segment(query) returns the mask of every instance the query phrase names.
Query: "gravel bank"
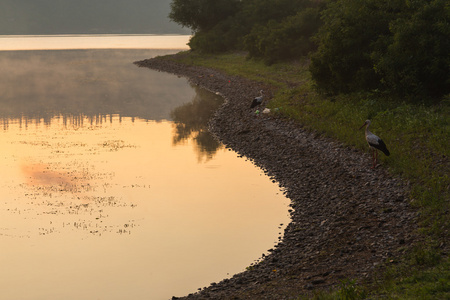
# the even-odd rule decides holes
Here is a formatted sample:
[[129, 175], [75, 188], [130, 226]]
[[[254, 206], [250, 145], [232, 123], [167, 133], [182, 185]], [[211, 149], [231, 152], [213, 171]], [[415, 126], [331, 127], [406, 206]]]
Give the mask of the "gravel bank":
[[[368, 151], [364, 153], [342, 145], [338, 142], [304, 130], [299, 124], [279, 118], [270, 114], [254, 114], [255, 109], [250, 109], [251, 98], [263, 88], [268, 95], [260, 108], [261, 112], [271, 93], [271, 88], [242, 78], [227, 75], [215, 70], [199, 67], [187, 66], [157, 58], [136, 62], [139, 67], [146, 67], [187, 77], [193, 83], [224, 96], [226, 100], [210, 123], [210, 131], [227, 146], [250, 159], [283, 187], [287, 196], [292, 200], [290, 212], [292, 220], [285, 230], [283, 240], [251, 269], [179, 299], [296, 299], [299, 295], [309, 293], [317, 289], [328, 289], [337, 285], [344, 279], [370, 280], [375, 270], [385, 262], [395, 263], [395, 259], [415, 241], [416, 214], [410, 207], [407, 195], [408, 187], [403, 181], [388, 174], [384, 168], [370, 169], [371, 161]], [[355, 133], [364, 138], [364, 133], [355, 129]]]

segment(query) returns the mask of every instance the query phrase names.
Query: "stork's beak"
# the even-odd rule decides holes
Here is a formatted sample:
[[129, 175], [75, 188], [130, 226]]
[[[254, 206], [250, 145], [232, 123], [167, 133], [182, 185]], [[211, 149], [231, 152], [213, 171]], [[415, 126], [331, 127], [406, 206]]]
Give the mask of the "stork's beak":
[[365, 125], [366, 126], [367, 123], [366, 122], [358, 129], [362, 129]]

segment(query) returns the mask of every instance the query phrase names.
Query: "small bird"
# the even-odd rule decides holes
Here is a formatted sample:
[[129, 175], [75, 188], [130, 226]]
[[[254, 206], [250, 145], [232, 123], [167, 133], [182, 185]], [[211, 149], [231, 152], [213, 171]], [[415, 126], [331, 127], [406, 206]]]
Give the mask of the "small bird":
[[370, 126], [371, 122], [370, 120], [366, 120], [364, 124], [360, 127], [360, 129], [364, 127], [365, 125], [365, 137], [368, 144], [371, 149], [372, 155], [373, 164], [372, 169], [376, 167], [377, 164], [378, 150], [382, 151], [386, 156], [390, 156], [390, 153], [382, 139], [377, 136], [368, 130], [369, 126]]
[[263, 90], [260, 90], [260, 96], [254, 98], [252, 103], [251, 104], [250, 108], [254, 108], [256, 106], [261, 104], [263, 100], [264, 96], [264, 94]]

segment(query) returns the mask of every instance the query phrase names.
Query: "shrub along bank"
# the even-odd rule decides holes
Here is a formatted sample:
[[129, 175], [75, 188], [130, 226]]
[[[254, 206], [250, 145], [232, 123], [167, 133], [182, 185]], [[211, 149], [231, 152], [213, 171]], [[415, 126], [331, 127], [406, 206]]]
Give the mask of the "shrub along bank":
[[301, 57], [309, 54], [311, 58], [311, 73], [316, 84], [322, 91], [332, 94], [377, 90], [385, 93], [404, 97], [405, 102], [437, 101], [450, 93], [450, 3], [445, 0], [365, 0], [215, 0], [172, 0], [170, 18], [175, 22], [192, 30], [193, 36], [189, 44], [192, 50], [204, 53], [221, 53], [232, 50], [246, 50], [250, 58], [258, 58], [269, 64]]

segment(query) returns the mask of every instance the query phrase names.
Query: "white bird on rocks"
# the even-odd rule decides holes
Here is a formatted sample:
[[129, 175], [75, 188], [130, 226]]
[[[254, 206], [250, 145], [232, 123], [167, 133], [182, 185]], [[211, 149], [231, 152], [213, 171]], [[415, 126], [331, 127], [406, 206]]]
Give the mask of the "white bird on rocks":
[[390, 156], [390, 153], [382, 139], [377, 136], [368, 130], [369, 126], [370, 126], [371, 122], [370, 120], [366, 120], [364, 124], [360, 127], [360, 129], [364, 127], [365, 125], [365, 137], [368, 144], [371, 149], [372, 153], [372, 160], [373, 164], [372, 168], [375, 168], [377, 164], [378, 150], [382, 151], [386, 156]]
[[264, 96], [264, 94], [263, 90], [260, 90], [260, 96], [254, 98], [252, 103], [251, 104], [250, 108], [252, 108], [256, 106], [261, 104], [263, 100]]

